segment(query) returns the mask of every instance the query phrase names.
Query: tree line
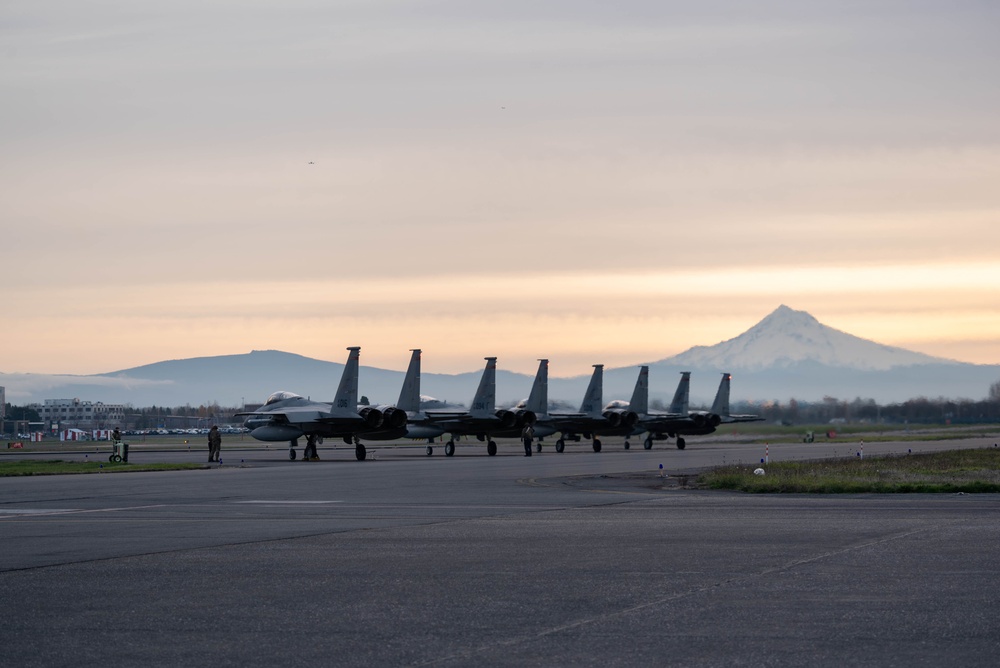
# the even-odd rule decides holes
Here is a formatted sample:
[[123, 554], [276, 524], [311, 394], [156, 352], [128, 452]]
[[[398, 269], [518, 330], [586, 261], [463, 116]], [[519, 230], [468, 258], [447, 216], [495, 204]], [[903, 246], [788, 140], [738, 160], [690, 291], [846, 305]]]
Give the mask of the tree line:
[[818, 402], [799, 401], [793, 398], [784, 403], [777, 401], [733, 403], [732, 413], [750, 413], [759, 415], [769, 422], [788, 424], [821, 424], [833, 421], [879, 423], [955, 424], [1000, 423], [1000, 382], [988, 398], [980, 400], [918, 397], [900, 403], [879, 404], [873, 399], [859, 397], [849, 401], [827, 396]]

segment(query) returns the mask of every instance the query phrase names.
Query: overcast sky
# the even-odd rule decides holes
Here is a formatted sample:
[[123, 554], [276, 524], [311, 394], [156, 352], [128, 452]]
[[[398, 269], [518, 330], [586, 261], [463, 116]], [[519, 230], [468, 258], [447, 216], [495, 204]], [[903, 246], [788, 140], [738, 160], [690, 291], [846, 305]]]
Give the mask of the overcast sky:
[[477, 371], [486, 355], [499, 356], [499, 367], [531, 373], [539, 356], [551, 358], [553, 376], [588, 373], [592, 364], [625, 365], [647, 362], [736, 336], [782, 304], [810, 312], [826, 324], [880, 342], [969, 362], [1000, 364], [1000, 4], [984, 0], [813, 2], [538, 1], [172, 2], [5, 1], [0, 8], [0, 157], [3, 311], [0, 371], [90, 374], [165, 360], [275, 349], [341, 362], [349, 345], [362, 345], [362, 364], [403, 369], [411, 347], [421, 347], [428, 372]]

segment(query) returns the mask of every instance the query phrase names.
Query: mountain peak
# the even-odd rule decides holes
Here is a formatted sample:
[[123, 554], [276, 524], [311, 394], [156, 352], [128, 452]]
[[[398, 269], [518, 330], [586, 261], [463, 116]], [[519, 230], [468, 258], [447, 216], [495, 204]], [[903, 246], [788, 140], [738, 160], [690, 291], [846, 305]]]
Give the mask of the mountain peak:
[[811, 314], [781, 305], [755, 325], [737, 337], [712, 346], [698, 346], [662, 362], [697, 368], [709, 368], [733, 370], [756, 370], [772, 367], [787, 367], [802, 362], [816, 362], [828, 366], [864, 370], [886, 370], [896, 367], [947, 361], [922, 354], [881, 344], [861, 338], [822, 324]]
[[807, 312], [793, 309], [786, 305], [782, 304], [763, 319], [760, 324], [775, 320], [806, 323], [813, 324], [819, 324], [819, 321], [813, 316]]

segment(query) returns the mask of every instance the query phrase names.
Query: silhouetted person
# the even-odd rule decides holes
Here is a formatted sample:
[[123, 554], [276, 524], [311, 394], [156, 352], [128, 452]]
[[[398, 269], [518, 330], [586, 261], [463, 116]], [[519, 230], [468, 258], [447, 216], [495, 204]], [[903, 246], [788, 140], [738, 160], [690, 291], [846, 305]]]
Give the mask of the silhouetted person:
[[532, 457], [532, 444], [534, 431], [531, 425], [526, 425], [522, 432], [522, 440], [524, 444], [525, 456]]
[[317, 461], [319, 460], [317, 448], [317, 443], [318, 437], [314, 434], [309, 434], [307, 437], [307, 441], [305, 449], [303, 453], [303, 461]]
[[220, 457], [221, 447], [221, 434], [219, 431], [217, 426], [213, 425], [210, 430], [208, 435], [209, 457], [208, 462], [218, 462]]

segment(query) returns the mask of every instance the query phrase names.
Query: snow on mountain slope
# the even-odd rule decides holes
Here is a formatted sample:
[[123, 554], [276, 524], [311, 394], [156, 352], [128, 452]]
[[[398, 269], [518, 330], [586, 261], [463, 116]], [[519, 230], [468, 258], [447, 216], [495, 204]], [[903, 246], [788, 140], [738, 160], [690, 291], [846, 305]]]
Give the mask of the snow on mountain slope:
[[807, 312], [795, 310], [782, 305], [756, 325], [737, 337], [712, 346], [697, 346], [658, 363], [691, 367], [736, 370], [756, 370], [785, 367], [806, 361], [818, 362], [828, 366], [864, 370], [886, 370], [903, 366], [951, 362], [952, 361], [881, 344], [849, 334], [822, 324]]

